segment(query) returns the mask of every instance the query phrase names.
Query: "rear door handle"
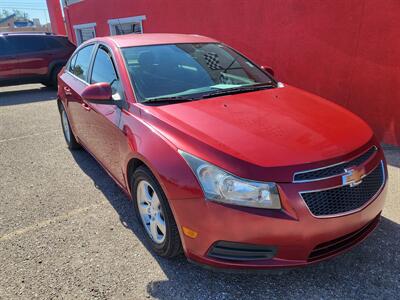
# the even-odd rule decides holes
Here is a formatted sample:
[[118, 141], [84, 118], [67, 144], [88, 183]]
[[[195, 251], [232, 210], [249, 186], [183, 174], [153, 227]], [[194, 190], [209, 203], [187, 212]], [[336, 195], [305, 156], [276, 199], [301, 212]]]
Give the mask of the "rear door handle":
[[81, 105], [86, 111], [90, 111], [91, 109], [89, 105], [87, 103], [83, 102], [82, 101]]
[[64, 87], [64, 91], [66, 95], [72, 95], [71, 90], [70, 88], [66, 87]]

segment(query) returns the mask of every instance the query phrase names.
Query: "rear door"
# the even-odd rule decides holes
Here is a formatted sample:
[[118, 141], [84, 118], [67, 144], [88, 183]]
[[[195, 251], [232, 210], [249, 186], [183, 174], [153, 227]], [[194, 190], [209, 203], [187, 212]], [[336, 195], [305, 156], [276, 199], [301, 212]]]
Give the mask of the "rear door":
[[45, 36], [35, 35], [13, 35], [8, 36], [9, 42], [13, 45], [18, 61], [19, 77], [24, 81], [28, 81], [31, 79], [39, 80], [46, 77], [48, 72], [48, 67], [50, 56], [47, 52], [47, 46], [44, 40]]
[[90, 108], [82, 98], [81, 95], [83, 91], [88, 85], [89, 78], [88, 80], [89, 69], [92, 58], [94, 48], [94, 44], [92, 44], [82, 48], [75, 53], [67, 67], [67, 71], [61, 75], [62, 83], [60, 87], [64, 97], [67, 101], [67, 111], [70, 122], [75, 135], [77, 136], [80, 142], [92, 152], [91, 146], [89, 142], [90, 136], [90, 123], [88, 117], [88, 112]]
[[17, 81], [19, 72], [18, 69], [18, 60], [16, 54], [15, 56], [15, 51], [11, 44], [8, 40], [8, 37], [0, 35], [0, 83], [6, 84], [13, 81]]

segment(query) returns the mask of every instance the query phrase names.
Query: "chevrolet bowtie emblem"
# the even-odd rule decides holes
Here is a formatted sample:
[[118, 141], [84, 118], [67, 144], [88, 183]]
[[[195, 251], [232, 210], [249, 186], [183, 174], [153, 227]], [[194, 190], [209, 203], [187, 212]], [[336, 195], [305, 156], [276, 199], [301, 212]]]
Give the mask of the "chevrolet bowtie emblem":
[[345, 169], [345, 173], [342, 177], [342, 184], [345, 185], [350, 185], [350, 187], [354, 187], [358, 185], [362, 182], [363, 177], [366, 176], [364, 167], [357, 167], [353, 166]]

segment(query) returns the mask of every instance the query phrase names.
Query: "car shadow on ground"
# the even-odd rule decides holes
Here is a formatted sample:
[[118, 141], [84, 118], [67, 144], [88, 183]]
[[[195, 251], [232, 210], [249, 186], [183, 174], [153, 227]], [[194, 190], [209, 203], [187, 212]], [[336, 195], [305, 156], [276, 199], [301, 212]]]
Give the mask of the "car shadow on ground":
[[3, 88], [0, 88], [0, 106], [5, 106], [25, 104], [46, 101], [52, 101], [57, 98], [57, 93], [56, 89], [38, 85], [35, 85], [30, 88], [23, 88], [20, 90], [11, 90]]
[[[270, 298], [291, 298], [295, 297], [304, 298], [360, 298], [364, 295], [380, 298], [391, 298], [398, 293], [400, 278], [399, 274], [400, 266], [400, 258], [397, 254], [400, 247], [400, 225], [382, 216], [381, 224], [369, 238], [351, 251], [326, 262], [303, 268], [275, 272], [247, 273], [238, 274], [217, 272], [199, 267], [188, 262], [183, 255], [173, 260], [169, 260], [153, 255], [168, 279], [148, 283], [147, 290], [151, 296], [161, 299], [179, 299], [183, 298], [200, 299], [223, 299], [240, 298], [245, 299]], [[151, 253], [140, 225], [136, 220], [132, 204], [127, 197], [93, 158], [84, 150], [72, 152], [73, 157], [82, 170], [92, 179], [96, 187], [102, 192], [119, 215], [121, 224], [132, 231]]]

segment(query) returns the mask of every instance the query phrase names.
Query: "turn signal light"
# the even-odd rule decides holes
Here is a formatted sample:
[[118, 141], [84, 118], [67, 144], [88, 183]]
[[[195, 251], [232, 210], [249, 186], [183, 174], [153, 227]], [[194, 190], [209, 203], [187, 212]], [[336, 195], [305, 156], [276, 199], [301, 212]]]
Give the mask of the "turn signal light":
[[183, 232], [185, 235], [189, 237], [194, 239], [195, 238], [199, 235], [198, 234], [197, 232], [186, 227], [182, 226]]

